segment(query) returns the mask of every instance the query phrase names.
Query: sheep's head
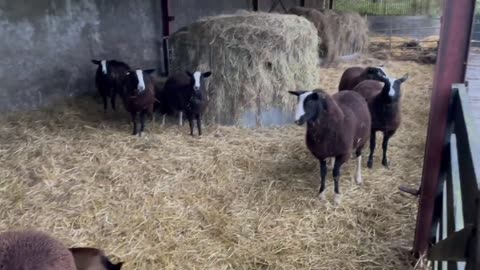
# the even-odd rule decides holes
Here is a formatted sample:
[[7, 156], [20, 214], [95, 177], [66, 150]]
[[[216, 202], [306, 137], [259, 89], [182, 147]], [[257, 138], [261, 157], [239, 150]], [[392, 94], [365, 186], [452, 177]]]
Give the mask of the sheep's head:
[[319, 92], [313, 91], [289, 91], [290, 94], [297, 96], [298, 101], [295, 112], [295, 123], [298, 125], [302, 125], [306, 122], [312, 122], [316, 120], [319, 116], [321, 111], [326, 109], [326, 104], [323, 102], [321, 102], [322, 97], [321, 97]]
[[376, 67], [367, 67], [365, 71], [368, 79], [372, 80], [376, 80], [380, 81], [383, 79], [388, 77], [388, 73], [387, 72], [383, 66], [380, 66]]

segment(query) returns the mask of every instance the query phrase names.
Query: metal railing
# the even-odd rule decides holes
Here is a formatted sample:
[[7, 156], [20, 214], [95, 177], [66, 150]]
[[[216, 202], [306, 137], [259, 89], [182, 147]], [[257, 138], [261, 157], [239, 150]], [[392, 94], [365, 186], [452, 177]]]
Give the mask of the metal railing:
[[480, 269], [480, 209], [479, 205], [480, 185], [480, 143], [472, 113], [469, 98], [464, 84], [453, 84], [447, 132], [447, 141], [444, 151], [439, 183], [438, 193], [435, 203], [433, 219], [432, 245], [428, 252], [427, 259], [433, 261], [433, 269]]

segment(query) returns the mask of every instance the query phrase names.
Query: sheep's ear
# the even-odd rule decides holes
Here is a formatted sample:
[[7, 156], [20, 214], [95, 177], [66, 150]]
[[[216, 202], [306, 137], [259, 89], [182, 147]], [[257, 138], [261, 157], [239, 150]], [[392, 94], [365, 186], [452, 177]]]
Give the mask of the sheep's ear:
[[297, 96], [299, 96], [306, 92], [307, 91], [287, 91], [291, 94]]
[[402, 83], [403, 83], [409, 78], [409, 74], [407, 72], [403, 77], [398, 80]]
[[146, 69], [148, 70], [143, 70], [144, 73], [149, 74], [153, 73], [156, 69]]
[[201, 75], [205, 78], [209, 78], [207, 77], [211, 76], [212, 72], [210, 71], [204, 73]]
[[93, 59], [90, 61], [94, 64], [98, 65], [102, 62], [101, 61]]
[[189, 77], [193, 77], [193, 74], [189, 71], [185, 71], [186, 73]]

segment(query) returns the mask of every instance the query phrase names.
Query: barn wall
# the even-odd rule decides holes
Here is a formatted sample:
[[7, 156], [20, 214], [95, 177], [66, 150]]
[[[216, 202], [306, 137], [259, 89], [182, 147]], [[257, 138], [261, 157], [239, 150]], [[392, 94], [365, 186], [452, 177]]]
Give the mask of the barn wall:
[[[0, 0], [0, 55], [0, 111], [28, 110], [55, 103], [67, 97], [95, 93], [93, 78], [95, 66], [89, 61], [93, 58], [103, 58], [123, 60], [133, 67], [163, 67], [161, 38], [162, 34], [162, 24], [160, 0], [85, 0], [81, 1], [67, 0]], [[176, 20], [172, 23], [172, 32], [204, 16], [235, 12], [240, 9], [252, 10], [252, 0], [170, 0], [171, 11]], [[275, 0], [260, 0], [260, 11], [268, 11]], [[300, 0], [282, 0], [287, 9], [298, 4]], [[282, 12], [281, 6], [277, 6], [275, 12]]]
[[50, 104], [67, 97], [94, 91], [93, 77], [95, 66], [89, 61], [93, 58], [113, 58], [125, 60], [133, 66], [150, 67], [158, 65], [160, 52], [156, 41], [157, 29], [161, 29], [161, 20], [153, 15], [160, 14], [159, 1], [151, 0], [146, 1], [140, 0], [131, 1], [127, 0], [103, 1], [86, 0], [82, 1], [64, 0], [0, 0], [0, 72], [0, 111], [22, 110]]

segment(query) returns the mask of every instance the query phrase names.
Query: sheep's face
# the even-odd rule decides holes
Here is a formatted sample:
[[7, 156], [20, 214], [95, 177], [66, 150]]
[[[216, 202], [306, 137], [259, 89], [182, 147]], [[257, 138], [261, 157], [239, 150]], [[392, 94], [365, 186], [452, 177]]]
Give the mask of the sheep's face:
[[125, 86], [127, 90], [127, 94], [131, 96], [134, 96], [145, 91], [146, 87], [145, 79], [145, 75], [153, 73], [156, 69], [150, 69], [148, 70], [143, 70], [127, 71], [126, 73], [127, 77], [126, 79]]
[[193, 74], [187, 70], [187, 74], [190, 78], [190, 83], [194, 92], [197, 96], [201, 97], [205, 90], [205, 79], [211, 76], [212, 72], [210, 71], [203, 73], [199, 71], [195, 71]]
[[385, 87], [387, 91], [388, 89], [388, 96], [390, 100], [394, 102], [398, 101], [401, 97], [401, 85], [407, 80], [409, 76], [407, 72], [402, 78], [398, 79], [397, 79], [393, 77], [388, 77], [384, 79]]
[[318, 93], [310, 91], [289, 91], [290, 94], [297, 96], [298, 101], [295, 112], [295, 123], [298, 125], [302, 125], [306, 122], [313, 121], [317, 118], [320, 110], [319, 101], [320, 97], [319, 97]]
[[98, 67], [102, 72], [105, 75], [107, 75], [109, 70], [108, 71], [107, 64], [107, 60], [92, 60], [92, 63], [96, 65], [98, 65]]
[[367, 78], [371, 80], [381, 80], [388, 77], [386, 70], [382, 67], [367, 67], [366, 71], [367, 73]]

